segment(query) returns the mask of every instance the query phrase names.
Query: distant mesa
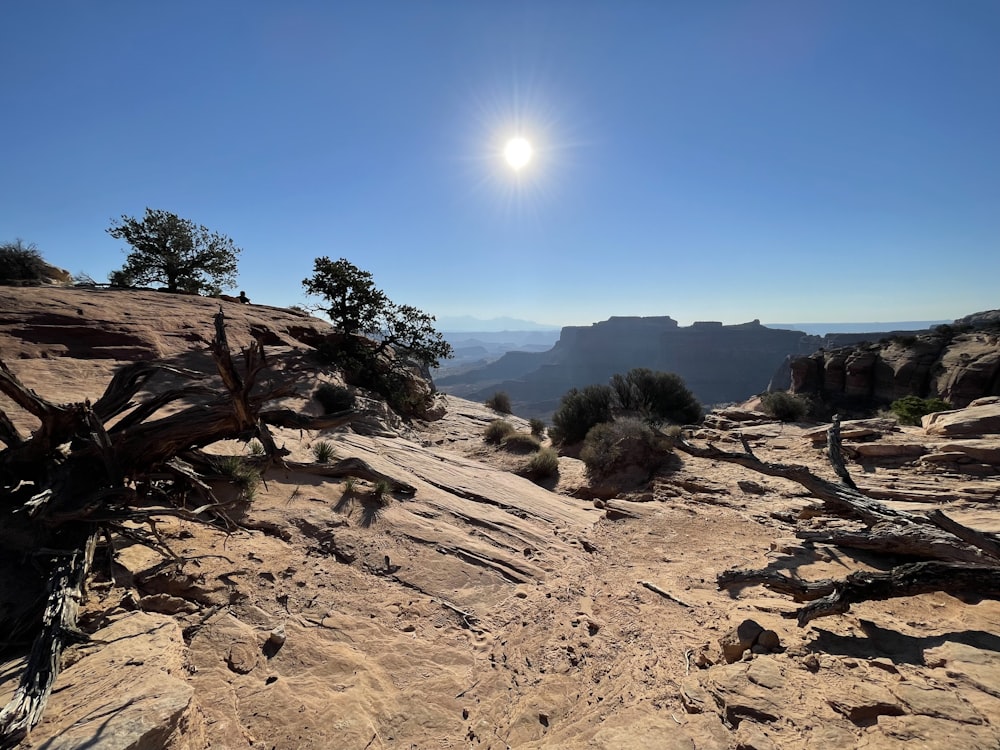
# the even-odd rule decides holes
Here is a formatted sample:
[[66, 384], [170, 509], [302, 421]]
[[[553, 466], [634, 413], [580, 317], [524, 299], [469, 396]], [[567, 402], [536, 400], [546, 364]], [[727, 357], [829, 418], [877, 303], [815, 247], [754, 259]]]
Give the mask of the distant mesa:
[[[704, 406], [740, 401], [771, 388], [781, 390], [789, 388], [796, 376], [803, 392], [815, 391], [819, 369], [824, 369], [813, 352], [843, 348], [861, 342], [914, 335], [907, 330], [867, 331], [812, 335], [800, 330], [774, 328], [762, 325], [758, 319], [730, 326], [718, 321], [699, 321], [685, 327], [669, 316], [643, 317], [619, 316], [587, 326], [563, 327], [554, 346], [544, 351], [511, 350], [490, 363], [469, 362], [454, 371], [442, 371], [435, 381], [442, 391], [482, 402], [499, 389], [508, 393], [519, 416], [549, 417], [567, 390], [605, 382], [615, 373], [641, 367], [678, 373]], [[794, 374], [791, 364], [813, 355], [813, 365], [799, 364], [800, 374]], [[968, 394], [985, 395], [974, 385]], [[922, 380], [913, 387], [923, 388]]]

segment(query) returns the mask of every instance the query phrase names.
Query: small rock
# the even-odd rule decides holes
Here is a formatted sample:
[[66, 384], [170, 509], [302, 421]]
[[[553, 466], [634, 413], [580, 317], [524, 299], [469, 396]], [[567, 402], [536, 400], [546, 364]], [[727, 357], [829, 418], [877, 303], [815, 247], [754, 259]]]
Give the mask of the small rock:
[[780, 636], [773, 630], [768, 629], [761, 632], [757, 638], [756, 645], [761, 647], [768, 652], [772, 652], [781, 648]]
[[720, 639], [720, 643], [724, 657], [728, 663], [733, 663], [739, 660], [753, 645], [764, 628], [752, 619], [746, 619], [738, 626]]
[[269, 632], [267, 643], [275, 647], [279, 648], [285, 644], [286, 636], [284, 625], [283, 624], [276, 627]]
[[248, 674], [256, 667], [258, 662], [257, 651], [251, 644], [241, 641], [237, 641], [231, 645], [227, 659], [227, 664], [232, 671], [241, 674]]
[[814, 654], [808, 654], [803, 660], [803, 664], [810, 672], [818, 672], [821, 666], [819, 658]]
[[766, 488], [756, 482], [744, 480], [739, 480], [737, 483], [738, 487], [746, 494], [762, 495], [766, 493]]

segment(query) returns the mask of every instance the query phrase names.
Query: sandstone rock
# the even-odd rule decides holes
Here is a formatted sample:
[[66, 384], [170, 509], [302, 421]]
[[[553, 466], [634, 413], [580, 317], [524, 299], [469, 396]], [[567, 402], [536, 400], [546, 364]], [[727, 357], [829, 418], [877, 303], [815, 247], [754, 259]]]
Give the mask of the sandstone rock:
[[903, 682], [891, 687], [891, 691], [901, 700], [910, 713], [918, 714], [968, 724], [983, 724], [983, 719], [972, 707], [953, 692], [907, 682]]
[[237, 641], [230, 646], [227, 658], [227, 663], [230, 669], [238, 674], [248, 674], [256, 667], [259, 661], [258, 656], [258, 649], [256, 643], [251, 643], [244, 641]]
[[199, 607], [194, 603], [178, 597], [174, 597], [164, 593], [159, 594], [149, 595], [140, 598], [138, 602], [139, 608], [144, 611], [166, 614], [191, 613], [198, 611]]
[[[23, 747], [50, 750], [76, 750], [87, 747], [109, 750], [159, 750], [167, 745], [191, 709], [194, 689], [183, 680], [184, 645], [180, 629], [171, 618], [158, 614], [134, 613], [95, 633], [94, 639], [103, 644], [101, 648], [85, 656], [61, 673], [42, 720]], [[196, 729], [188, 725], [188, 731], [194, 734]]]
[[922, 444], [912, 443], [863, 443], [851, 447], [860, 455], [867, 458], [883, 458], [912, 457], [919, 456], [926, 452], [926, 448]]
[[737, 662], [742, 656], [744, 652], [751, 648], [764, 628], [752, 619], [746, 619], [738, 626], [720, 639], [720, 643], [725, 660], [729, 663]]
[[996, 750], [1000, 745], [1000, 733], [991, 727], [962, 724], [921, 715], [907, 716], [881, 716], [876, 725], [867, 730], [865, 747], [874, 750], [907, 750], [918, 747], [922, 750]]
[[885, 715], [900, 715], [904, 713], [900, 700], [886, 689], [877, 685], [868, 683], [862, 683], [855, 686], [853, 690], [843, 694], [839, 693], [827, 698], [828, 704], [836, 711], [846, 716], [849, 720], [858, 725], [867, 725], [873, 722], [877, 717]]
[[991, 403], [979, 406], [971, 406], [963, 409], [939, 412], [926, 415], [922, 419], [922, 426], [927, 434], [950, 436], [995, 434], [1000, 433], [1000, 403]]
[[949, 442], [936, 446], [937, 450], [947, 455], [956, 453], [975, 461], [991, 464], [1000, 464], [1000, 439], [995, 440], [970, 440], [958, 442]]
[[758, 722], [773, 722], [785, 713], [780, 694], [751, 681], [748, 676], [748, 670], [755, 662], [747, 664], [741, 663], [718, 666], [692, 676], [698, 680], [705, 692], [711, 696], [713, 707], [728, 724], [735, 726], [745, 719], [751, 719]]

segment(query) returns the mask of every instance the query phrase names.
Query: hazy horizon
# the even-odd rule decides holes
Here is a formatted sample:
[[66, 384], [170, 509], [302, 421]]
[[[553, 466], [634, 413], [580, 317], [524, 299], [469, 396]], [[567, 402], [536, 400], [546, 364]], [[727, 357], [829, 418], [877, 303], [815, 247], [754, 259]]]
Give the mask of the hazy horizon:
[[[861, 333], [897, 330], [919, 330], [943, 323], [952, 323], [956, 318], [943, 319], [894, 321], [817, 321], [786, 323], [776, 322], [763, 322], [764, 327], [797, 330], [817, 335], [824, 335], [828, 333]], [[441, 318], [436, 323], [436, 327], [444, 333], [457, 334], [558, 331], [567, 326], [589, 326], [602, 321], [592, 321], [588, 323], [568, 323], [564, 325], [550, 325], [527, 320], [510, 318], [479, 319], [471, 316], [462, 316], [458, 318]], [[749, 322], [754, 319], [743, 319], [730, 321], [717, 321], [727, 325], [732, 325]], [[692, 325], [695, 321], [678, 321], [679, 326], [686, 327]], [[530, 327], [511, 327], [515, 323], [526, 324]], [[467, 327], [454, 327], [459, 320]], [[980, 311], [971, 311], [967, 314]]]
[[[0, 79], [7, 111], [0, 203], [0, 242], [21, 238], [37, 245], [49, 263], [102, 280], [124, 262], [123, 245], [104, 232], [114, 218], [162, 208], [227, 235], [243, 248], [238, 284], [255, 302], [283, 306], [305, 302], [301, 284], [318, 256], [344, 257], [370, 273], [391, 298], [442, 318], [469, 314], [585, 325], [614, 316], [671, 315], [679, 320], [938, 320], [995, 307], [1000, 265], [1000, 102], [995, 83], [1000, 64], [1000, 4], [978, 0], [962, 3], [762, 0], [754, 3], [455, 2], [292, 4], [262, 2], [90, 4], [55, 2], [0, 4], [0, 24], [10, 32], [0, 54]], [[514, 137], [524, 138], [513, 162], [504, 161]]]

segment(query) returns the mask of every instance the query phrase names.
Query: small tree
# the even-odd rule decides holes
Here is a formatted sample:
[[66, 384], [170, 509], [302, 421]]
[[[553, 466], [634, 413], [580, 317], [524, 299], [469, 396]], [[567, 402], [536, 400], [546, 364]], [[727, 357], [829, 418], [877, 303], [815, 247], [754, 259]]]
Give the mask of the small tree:
[[374, 336], [380, 342], [374, 353], [375, 357], [390, 347], [399, 348], [415, 360], [427, 366], [436, 367], [440, 359], [452, 357], [452, 348], [434, 328], [434, 317], [412, 306], [393, 303], [384, 292], [375, 287], [372, 274], [358, 268], [344, 258], [332, 262], [327, 256], [315, 259], [313, 276], [302, 281], [308, 294], [320, 296], [326, 300], [327, 307], [323, 308], [336, 328], [348, 335], [360, 334]]
[[600, 423], [611, 421], [612, 389], [606, 385], [590, 385], [581, 390], [574, 388], [564, 394], [559, 407], [553, 415], [553, 430], [550, 430], [550, 436], [565, 444], [574, 444], [583, 440], [591, 428]]
[[117, 239], [125, 240], [132, 248], [122, 269], [111, 273], [108, 277], [114, 286], [131, 286], [156, 282], [165, 284], [168, 292], [219, 294], [223, 288], [234, 288], [237, 269], [237, 260], [241, 250], [230, 238], [166, 211], [147, 208], [142, 220], [125, 215], [107, 229], [108, 234]]
[[611, 378], [611, 386], [614, 392], [617, 406], [626, 411], [635, 412], [651, 423], [670, 422], [684, 424], [696, 422], [701, 416], [701, 408], [697, 400], [678, 375], [674, 373], [655, 371], [645, 368], [634, 368], [624, 375], [616, 374]]

